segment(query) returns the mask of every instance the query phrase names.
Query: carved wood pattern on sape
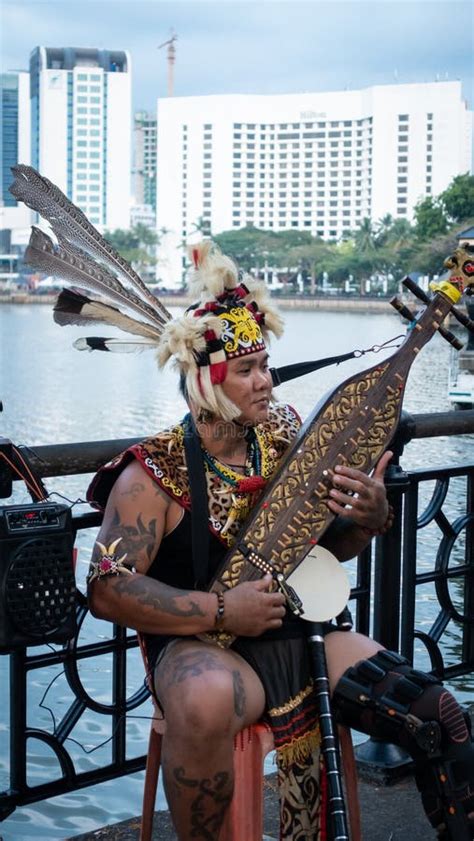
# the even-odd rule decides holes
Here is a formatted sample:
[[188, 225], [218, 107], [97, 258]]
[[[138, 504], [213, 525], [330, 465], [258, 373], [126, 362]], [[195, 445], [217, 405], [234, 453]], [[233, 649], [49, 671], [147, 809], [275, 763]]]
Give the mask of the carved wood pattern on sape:
[[[253, 550], [270, 562], [274, 570], [287, 577], [301, 562], [319, 540], [334, 518], [326, 503], [332, 484], [331, 476], [336, 464], [352, 466], [366, 473], [370, 472], [392, 439], [398, 423], [407, 375], [415, 356], [436, 331], [452, 304], [442, 295], [437, 295], [405, 339], [401, 348], [383, 362], [346, 380], [318, 405], [303, 426], [275, 476], [237, 537], [235, 545], [228, 553], [212, 586], [213, 590], [225, 590], [243, 581], [259, 578], [262, 572], [249, 562], [239, 547]], [[232, 640], [231, 635], [223, 634], [219, 644], [228, 645]]]

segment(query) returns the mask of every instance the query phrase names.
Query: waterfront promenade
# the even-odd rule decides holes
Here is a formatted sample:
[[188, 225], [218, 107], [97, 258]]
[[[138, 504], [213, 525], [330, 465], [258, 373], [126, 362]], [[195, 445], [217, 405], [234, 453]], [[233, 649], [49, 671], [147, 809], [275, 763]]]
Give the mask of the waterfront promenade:
[[[317, 297], [303, 296], [274, 298], [281, 310], [292, 310], [338, 312], [361, 312], [386, 313], [391, 311], [388, 298], [384, 298], [336, 296]], [[17, 293], [8, 296], [0, 294], [0, 304], [49, 304], [52, 308], [58, 295], [40, 295]], [[160, 299], [166, 308], [175, 307], [185, 308], [192, 303], [192, 299], [184, 295], [160, 295]]]
[[[392, 785], [384, 785], [359, 778], [358, 783], [359, 802], [361, 815], [361, 841], [435, 841], [437, 835], [429, 823], [424, 813], [413, 776], [409, 775]], [[140, 815], [131, 819], [100, 828], [89, 833], [71, 836], [64, 841], [139, 841], [140, 823]], [[264, 777], [264, 834], [261, 841], [279, 841], [279, 819], [276, 774]], [[177, 841], [168, 811], [162, 810], [155, 813], [152, 841]], [[474, 703], [469, 703], [466, 708], [474, 721]], [[126, 778], [116, 780], [117, 787], [125, 783]]]
[[[433, 841], [437, 837], [424, 815], [414, 781], [410, 777], [392, 786], [386, 787], [364, 782], [359, 782], [359, 798], [361, 810], [362, 830], [362, 841]], [[140, 818], [139, 817], [92, 832], [72, 837], [75, 841], [138, 841], [139, 835]], [[265, 797], [264, 834], [262, 841], [278, 841], [278, 808], [275, 776], [265, 777], [264, 789]], [[155, 813], [153, 841], [177, 841], [167, 810]]]

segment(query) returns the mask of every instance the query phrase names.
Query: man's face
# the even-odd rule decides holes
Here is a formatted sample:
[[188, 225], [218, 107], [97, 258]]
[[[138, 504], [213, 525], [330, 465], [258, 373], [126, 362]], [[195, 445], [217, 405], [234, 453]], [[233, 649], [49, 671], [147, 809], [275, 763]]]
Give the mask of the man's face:
[[222, 387], [227, 397], [241, 409], [240, 422], [255, 425], [267, 419], [268, 411], [272, 389], [272, 380], [268, 365], [269, 356], [265, 349], [245, 356], [229, 360], [227, 364], [227, 373]]

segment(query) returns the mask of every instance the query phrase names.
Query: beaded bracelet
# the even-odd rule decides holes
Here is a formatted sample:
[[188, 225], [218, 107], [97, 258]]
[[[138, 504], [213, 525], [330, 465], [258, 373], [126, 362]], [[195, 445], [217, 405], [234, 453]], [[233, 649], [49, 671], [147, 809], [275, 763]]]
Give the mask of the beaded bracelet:
[[218, 630], [223, 630], [224, 616], [225, 609], [224, 594], [223, 592], [217, 592], [217, 610], [215, 616], [214, 627]]
[[393, 507], [389, 502], [388, 507], [388, 512], [387, 517], [383, 525], [376, 529], [372, 529], [368, 527], [364, 526], [360, 526], [359, 528], [371, 537], [380, 536], [386, 534], [391, 528], [393, 524], [394, 520], [394, 511]]

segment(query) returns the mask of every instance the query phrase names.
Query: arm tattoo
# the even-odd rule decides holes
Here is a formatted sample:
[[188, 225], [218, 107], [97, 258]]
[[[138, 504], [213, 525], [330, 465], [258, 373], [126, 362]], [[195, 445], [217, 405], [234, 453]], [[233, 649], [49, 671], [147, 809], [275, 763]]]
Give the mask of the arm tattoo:
[[[158, 583], [146, 578], [146, 576], [120, 576], [115, 582], [115, 592], [119, 595], [131, 595], [136, 597], [139, 604], [170, 615], [184, 618], [198, 616], [204, 617], [206, 613], [201, 608], [198, 603], [192, 600], [193, 591], [178, 591], [162, 583], [160, 592], [156, 591], [153, 584]], [[179, 600], [185, 598], [186, 604], [181, 606]]]
[[133, 502], [135, 501], [138, 495], [145, 490], [145, 485], [140, 482], [134, 482], [128, 490], [121, 492], [121, 496], [130, 496]]
[[190, 837], [207, 841], [215, 841], [221, 827], [226, 810], [230, 803], [233, 791], [233, 782], [229, 773], [222, 771], [216, 773], [212, 778], [194, 779], [185, 776], [185, 768], [181, 766], [173, 769], [172, 773], [177, 786], [195, 790], [196, 794], [190, 805]]
[[[126, 566], [134, 567], [141, 550], [145, 550], [148, 561], [151, 562], [153, 558], [156, 535], [156, 519], [152, 519], [146, 528], [139, 513], [137, 517], [136, 526], [126, 526], [121, 523], [120, 515], [117, 509], [115, 509], [113, 519], [105, 538], [101, 541], [108, 545], [118, 538], [122, 538], [120, 545], [120, 555], [126, 553]], [[102, 555], [99, 547], [96, 542], [93, 549], [89, 571], [90, 576], [95, 565]]]
[[[114, 592], [120, 596], [133, 596], [138, 600], [138, 604], [156, 611], [183, 618], [199, 616], [203, 618], [206, 614], [192, 597], [194, 591], [177, 590], [164, 584], [160, 584], [149, 579], [142, 575], [132, 576], [124, 576], [114, 577]], [[112, 523], [108, 529], [106, 539], [108, 543], [121, 536], [120, 553], [127, 552], [127, 564], [135, 564], [141, 552], [145, 552], [148, 561], [152, 563], [156, 549], [156, 519], [151, 519], [146, 527], [139, 512], [137, 516], [136, 525], [130, 526], [122, 523], [119, 511], [115, 509]], [[96, 561], [102, 556], [99, 547], [95, 544], [92, 557], [92, 562]], [[110, 579], [104, 579], [104, 585], [107, 586]]]
[[139, 512], [138, 514], [135, 525], [126, 525], [122, 523], [119, 511], [115, 509], [113, 519], [109, 529], [107, 539], [111, 542], [118, 537], [122, 537], [121, 548], [121, 552], [127, 552], [127, 559], [130, 563], [134, 562], [142, 551], [144, 550], [148, 561], [152, 562], [155, 549], [157, 529], [156, 528], [156, 519], [151, 519], [146, 527]]

